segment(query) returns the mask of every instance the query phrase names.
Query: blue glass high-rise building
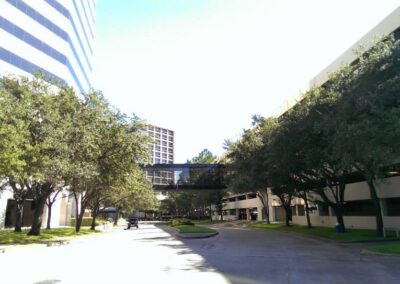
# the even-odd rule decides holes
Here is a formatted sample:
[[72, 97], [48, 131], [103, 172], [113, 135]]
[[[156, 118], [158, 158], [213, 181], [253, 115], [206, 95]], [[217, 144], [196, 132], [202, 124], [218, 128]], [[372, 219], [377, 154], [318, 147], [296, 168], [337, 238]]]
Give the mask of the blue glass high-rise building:
[[0, 75], [12, 74], [21, 75], [30, 75], [40, 72], [51, 78], [72, 86], [83, 94], [92, 88], [91, 82], [94, 30], [96, 0], [0, 0]]

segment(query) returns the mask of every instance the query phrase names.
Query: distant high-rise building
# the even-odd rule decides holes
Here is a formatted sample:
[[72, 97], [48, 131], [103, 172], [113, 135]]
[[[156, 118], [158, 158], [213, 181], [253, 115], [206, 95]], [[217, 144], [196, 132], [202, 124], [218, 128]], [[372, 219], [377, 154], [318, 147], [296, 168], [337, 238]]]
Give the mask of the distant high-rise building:
[[46, 76], [63, 84], [71, 85], [83, 94], [92, 88], [91, 80], [92, 68], [91, 61], [93, 53], [94, 26], [95, 18], [95, 0], [70, 0], [66, 1], [50, 0], [0, 0], [0, 75], [10, 74], [31, 76], [33, 74], [40, 72]]
[[149, 148], [151, 153], [152, 164], [170, 164], [174, 163], [174, 131], [152, 125], [148, 125], [146, 131], [148, 135], [153, 141], [149, 144]]

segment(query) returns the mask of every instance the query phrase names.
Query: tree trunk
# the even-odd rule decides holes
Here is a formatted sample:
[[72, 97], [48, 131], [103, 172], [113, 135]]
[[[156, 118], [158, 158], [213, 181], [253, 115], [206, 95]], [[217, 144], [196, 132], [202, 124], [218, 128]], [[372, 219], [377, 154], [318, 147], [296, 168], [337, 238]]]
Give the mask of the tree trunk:
[[[116, 213], [114, 222], [114, 226], [117, 226], [120, 212], [119, 208], [116, 208]], [[140, 214], [139, 215], [140, 217]]]
[[343, 208], [338, 206], [339, 207], [335, 208], [334, 209], [336, 216], [337, 221], [339, 225], [342, 229], [343, 234], [346, 230], [343, 216]]
[[380, 201], [377, 195], [375, 186], [373, 181], [367, 181], [369, 188], [372, 201], [373, 199], [375, 212], [376, 220], [376, 226], [377, 236], [379, 237], [383, 237], [383, 218], [381, 208]]
[[256, 193], [260, 200], [263, 206], [263, 210], [266, 218], [267, 224], [270, 224], [269, 211], [269, 204], [268, 191], [266, 191], [266, 197], [264, 197], [262, 192], [261, 191], [257, 191]]
[[29, 236], [39, 236], [42, 222], [42, 216], [46, 198], [40, 197], [35, 200], [35, 207], [32, 225], [30, 230], [28, 233]]
[[14, 231], [17, 232], [21, 232], [22, 230], [23, 206], [24, 201], [22, 199], [22, 202], [20, 201], [15, 200], [16, 205], [15, 209], [16, 215], [15, 227]]
[[344, 207], [344, 193], [345, 187], [342, 187], [340, 192], [340, 196], [336, 197], [337, 202], [335, 203], [329, 200], [329, 199], [326, 195], [323, 189], [320, 189], [315, 192], [323, 199], [323, 200], [325, 204], [331, 207], [334, 211], [336, 216], [337, 222], [342, 228], [344, 233], [345, 231], [345, 226], [343, 217]]
[[96, 220], [97, 214], [93, 214], [92, 219], [92, 221], [91, 228], [89, 229], [94, 230], [95, 230], [96, 224]]
[[81, 211], [77, 217], [76, 218], [76, 223], [75, 230], [77, 234], [80, 230], [84, 214], [85, 208], [84, 206], [83, 208], [81, 204]]
[[291, 209], [289, 205], [289, 207], [285, 206], [284, 205], [285, 213], [286, 226], [290, 226], [291, 213]]
[[269, 197], [268, 188], [266, 191], [266, 204], [265, 211], [266, 209], [265, 215], [266, 213], [267, 224], [270, 224], [270, 218], [269, 203]]
[[305, 208], [306, 214], [307, 224], [308, 228], [312, 228], [312, 225], [310, 220], [309, 209], [308, 199], [306, 191], [304, 191], [304, 196]]
[[46, 229], [49, 229], [47, 230], [51, 229], [51, 221], [52, 211], [52, 207], [53, 203], [48, 203], [47, 206], [48, 210], [47, 219], [47, 224]]

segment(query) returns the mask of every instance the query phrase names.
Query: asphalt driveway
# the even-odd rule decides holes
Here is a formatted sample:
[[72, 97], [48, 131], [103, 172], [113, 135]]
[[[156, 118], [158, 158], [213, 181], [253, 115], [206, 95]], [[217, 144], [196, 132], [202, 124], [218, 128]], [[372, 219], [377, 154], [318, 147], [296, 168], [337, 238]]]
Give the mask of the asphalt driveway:
[[344, 245], [276, 231], [235, 227], [219, 227], [219, 236], [205, 239], [177, 239], [174, 234], [174, 230], [166, 226], [141, 225], [139, 229], [124, 230], [120, 229], [110, 233], [87, 236], [76, 240], [67, 245], [49, 247], [38, 245], [6, 249], [6, 253], [0, 253], [0, 283], [37, 284], [69, 283], [73, 284], [90, 283], [158, 283], [191, 284], [195, 283], [208, 284], [229, 284], [244, 283], [248, 284], [287, 283], [400, 283], [400, 257], [387, 257], [361, 254], [361, 245]]

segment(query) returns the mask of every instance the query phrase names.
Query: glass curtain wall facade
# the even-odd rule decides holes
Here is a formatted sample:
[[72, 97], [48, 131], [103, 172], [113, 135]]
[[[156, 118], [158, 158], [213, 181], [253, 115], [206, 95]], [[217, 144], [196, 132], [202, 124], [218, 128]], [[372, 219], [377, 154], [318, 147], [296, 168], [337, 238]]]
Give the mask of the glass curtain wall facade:
[[70, 85], [83, 94], [93, 88], [91, 83], [94, 30], [96, 0], [0, 0], [0, 75], [14, 74], [31, 76], [39, 72], [52, 79]]

